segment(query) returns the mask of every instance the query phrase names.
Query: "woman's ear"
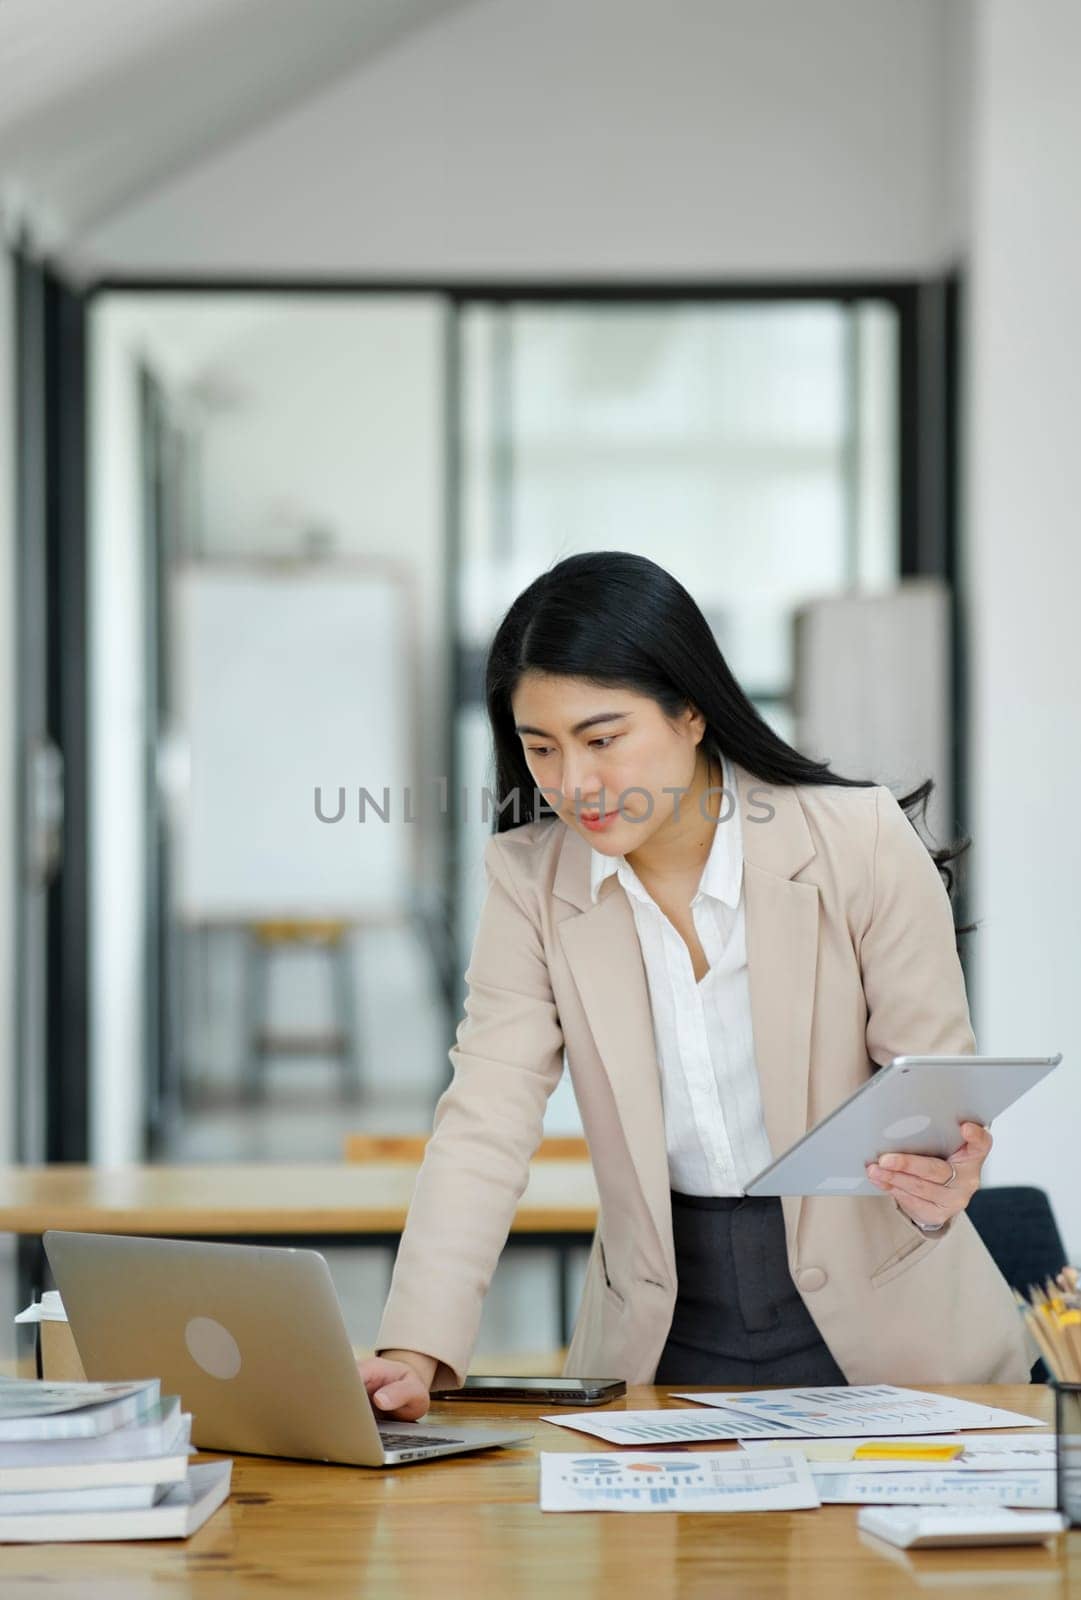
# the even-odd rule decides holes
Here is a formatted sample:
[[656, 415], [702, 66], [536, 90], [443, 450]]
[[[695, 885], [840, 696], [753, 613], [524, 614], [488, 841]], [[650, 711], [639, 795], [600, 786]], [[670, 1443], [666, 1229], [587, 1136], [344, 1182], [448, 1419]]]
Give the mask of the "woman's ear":
[[684, 713], [687, 727], [693, 736], [696, 744], [700, 743], [706, 731], [706, 717], [694, 706], [689, 704]]

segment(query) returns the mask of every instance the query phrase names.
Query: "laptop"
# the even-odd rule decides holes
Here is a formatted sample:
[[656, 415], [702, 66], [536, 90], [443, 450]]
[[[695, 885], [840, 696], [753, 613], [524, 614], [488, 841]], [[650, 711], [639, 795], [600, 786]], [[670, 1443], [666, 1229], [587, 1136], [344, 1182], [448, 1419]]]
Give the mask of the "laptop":
[[204, 1449], [298, 1458], [369, 1467], [391, 1467], [448, 1455], [522, 1443], [533, 1434], [517, 1427], [437, 1425], [377, 1418], [358, 1372], [339, 1301], [324, 1256], [313, 1250], [48, 1230], [42, 1240], [87, 1380], [161, 1379], [163, 1393], [176, 1393], [193, 1416], [192, 1441]]

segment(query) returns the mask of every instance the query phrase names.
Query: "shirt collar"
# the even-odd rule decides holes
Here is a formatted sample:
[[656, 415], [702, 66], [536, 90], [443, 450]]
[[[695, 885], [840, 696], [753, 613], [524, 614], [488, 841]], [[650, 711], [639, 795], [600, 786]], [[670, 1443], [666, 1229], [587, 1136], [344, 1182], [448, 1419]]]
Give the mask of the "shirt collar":
[[[731, 816], [715, 826], [713, 839], [699, 884], [698, 893], [724, 902], [734, 909], [738, 905], [741, 887], [743, 858], [741, 825], [736, 798], [736, 789], [729, 764], [722, 758], [723, 783], [726, 793], [722, 803], [726, 811], [731, 805]], [[605, 879], [615, 873], [627, 892], [644, 903], [654, 903], [624, 855], [609, 856], [591, 847], [590, 870], [590, 893], [593, 903], [597, 902], [601, 886]]]

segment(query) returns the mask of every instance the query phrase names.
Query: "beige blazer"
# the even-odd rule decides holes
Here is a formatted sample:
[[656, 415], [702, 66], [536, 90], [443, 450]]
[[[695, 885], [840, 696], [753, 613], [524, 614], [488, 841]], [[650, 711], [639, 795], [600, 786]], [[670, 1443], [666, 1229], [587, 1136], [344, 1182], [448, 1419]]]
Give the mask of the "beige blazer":
[[[614, 874], [605, 880], [596, 906], [589, 899], [590, 844], [558, 818], [494, 835], [486, 844], [487, 890], [467, 971], [468, 997], [451, 1056], [454, 1079], [441, 1098], [405, 1227], [376, 1348], [414, 1349], [439, 1359], [435, 1385], [459, 1386], [469, 1369], [483, 1302], [542, 1133], [545, 1104], [567, 1060], [600, 1191], [599, 1220], [564, 1374], [651, 1382], [670, 1327], [677, 1289], [661, 1091], [646, 974], [629, 900]], [[748, 971], [756, 1057], [769, 1142], [778, 1155], [892, 1057], [904, 1053], [976, 1052], [948, 895], [933, 861], [888, 787], [767, 786], [733, 763], [743, 822]], [[935, 1235], [924, 1235], [889, 1196], [783, 1199], [789, 1261], [795, 1285], [849, 1382], [962, 1383], [1026, 1381], [1030, 1362], [1010, 1291], [965, 1215]]]

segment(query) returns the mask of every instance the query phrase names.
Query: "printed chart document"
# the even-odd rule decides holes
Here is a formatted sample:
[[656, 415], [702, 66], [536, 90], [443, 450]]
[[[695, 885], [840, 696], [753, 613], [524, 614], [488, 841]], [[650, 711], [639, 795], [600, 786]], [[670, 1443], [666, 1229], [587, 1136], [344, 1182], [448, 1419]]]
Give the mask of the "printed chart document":
[[683, 1454], [663, 1457], [632, 1452], [611, 1452], [600, 1455], [541, 1452], [541, 1511], [666, 1511], [741, 1512], [813, 1508], [820, 1504], [806, 1461], [797, 1455], [778, 1454], [767, 1463], [751, 1462], [740, 1452]]
[[[963, 1454], [941, 1465], [951, 1471], [1054, 1471], [1056, 1463], [1054, 1434], [1000, 1435], [954, 1433], [947, 1435], [920, 1435], [917, 1442], [929, 1446], [947, 1444], [962, 1447]], [[930, 1468], [927, 1460], [890, 1458], [888, 1452], [891, 1445], [912, 1446], [914, 1436], [907, 1435], [899, 1438], [804, 1440], [797, 1446], [816, 1470], [828, 1468], [832, 1471], [912, 1471], [925, 1472]], [[747, 1454], [768, 1456], [796, 1448], [789, 1439], [745, 1440], [741, 1448]], [[855, 1451], [873, 1445], [884, 1453], [876, 1459], [854, 1459]]]
[[[1015, 1508], [1055, 1510], [1057, 1496], [1054, 1470], [1023, 1471], [931, 1469], [923, 1472], [903, 1471], [889, 1472], [856, 1470], [835, 1471], [839, 1463], [814, 1463], [810, 1469], [822, 1503], [1001, 1506]], [[787, 1454], [768, 1458], [788, 1460]], [[749, 1459], [767, 1459], [757, 1454]]]
[[[713, 1442], [736, 1441], [748, 1438], [776, 1439], [778, 1431], [772, 1422], [756, 1424], [754, 1420], [716, 1411], [705, 1415], [686, 1407], [673, 1410], [627, 1411], [600, 1415], [592, 1411], [545, 1415], [541, 1420], [595, 1436], [610, 1443], [631, 1446], [663, 1445], [681, 1442]], [[799, 1437], [786, 1428], [784, 1434]]]
[[[1042, 1419], [944, 1396], [887, 1385], [866, 1385], [748, 1391], [740, 1393], [673, 1393], [673, 1397], [720, 1409], [724, 1414], [759, 1424], [754, 1436], [765, 1437], [760, 1426], [769, 1425], [776, 1437], [813, 1437], [921, 1434], [947, 1430], [1045, 1426]], [[745, 1429], [738, 1437], [752, 1437]]]

